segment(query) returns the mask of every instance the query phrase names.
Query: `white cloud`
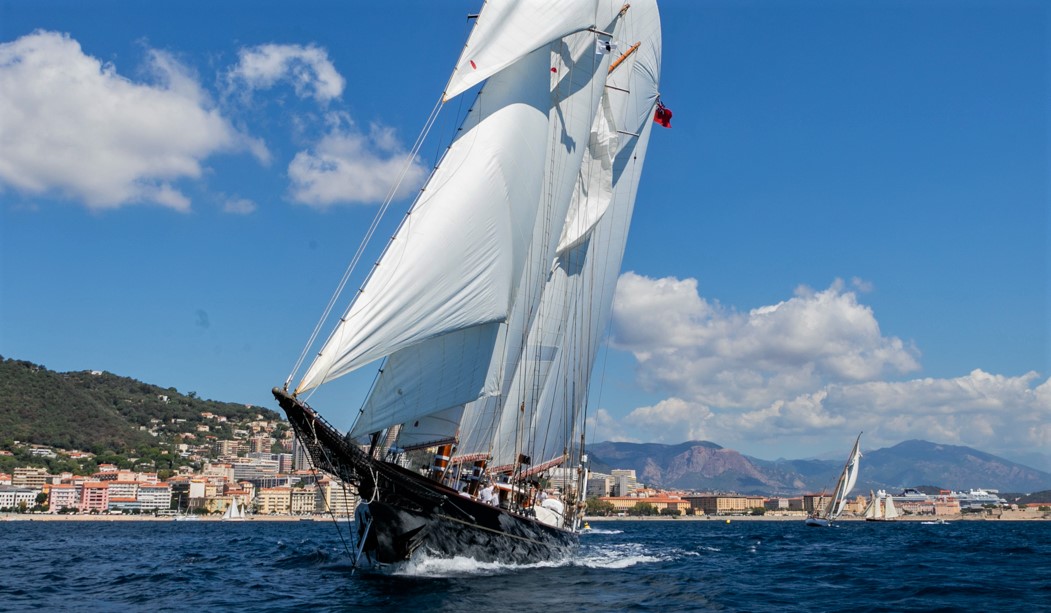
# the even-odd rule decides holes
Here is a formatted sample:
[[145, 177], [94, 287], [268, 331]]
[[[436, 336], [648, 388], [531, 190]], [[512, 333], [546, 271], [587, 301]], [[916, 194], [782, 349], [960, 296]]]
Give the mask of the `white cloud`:
[[829, 382], [874, 380], [886, 374], [899, 374], [918, 370], [917, 351], [895, 337], [884, 337], [870, 308], [858, 303], [855, 293], [843, 290], [841, 282], [819, 293], [801, 286], [792, 299], [742, 313], [711, 304], [698, 295], [696, 280], [651, 279], [628, 272], [621, 276], [617, 288], [613, 325], [614, 347], [631, 351], [639, 362], [639, 378], [647, 388], [664, 390], [714, 406], [741, 407], [764, 405], [776, 399], [811, 391]]
[[227, 213], [243, 215], [247, 215], [257, 211], [257, 204], [251, 200], [244, 198], [235, 198], [227, 198], [223, 203], [222, 210]]
[[267, 154], [263, 146], [244, 137], [213, 107], [191, 73], [171, 56], [158, 50], [148, 53], [148, 68], [157, 83], [135, 83], [119, 75], [114, 67], [84, 53], [76, 40], [59, 33], [40, 31], [0, 45], [0, 183], [19, 191], [37, 195], [55, 191], [95, 209], [107, 209], [135, 203], [153, 203], [181, 211], [190, 209], [190, 200], [173, 185], [176, 180], [201, 177], [203, 159], [217, 152], [248, 149], [265, 162]]
[[400, 149], [391, 129], [375, 126], [368, 135], [355, 131], [347, 118], [342, 118], [311, 150], [298, 152], [287, 169], [291, 184], [291, 198], [297, 202], [320, 208], [342, 203], [367, 203], [383, 201], [401, 173], [405, 173], [395, 195], [396, 199], [407, 196], [417, 189], [427, 172], [416, 160], [409, 160], [408, 154]]
[[[613, 333], [620, 348], [631, 350], [638, 360], [638, 379], [667, 399], [635, 409], [618, 419], [605, 408], [597, 411], [604, 419], [588, 422], [592, 440], [638, 440], [671, 443], [702, 439], [733, 447], [762, 458], [799, 457], [826, 451], [829, 440], [846, 440], [864, 429], [866, 447], [886, 446], [913, 438], [970, 446], [1002, 455], [1021, 450], [1045, 452], [1051, 447], [1051, 379], [1043, 380], [1034, 371], [1015, 378], [977, 370], [952, 379], [887, 380], [919, 369], [915, 351], [896, 338], [883, 336], [872, 312], [838, 282], [822, 293], [802, 288], [789, 300], [741, 314], [699, 297], [695, 280], [650, 279], [626, 272], [619, 281]], [[865, 282], [854, 281], [853, 286], [871, 289]]]
[[306, 46], [283, 44], [267, 44], [240, 50], [238, 64], [228, 73], [228, 82], [234, 87], [240, 84], [251, 90], [271, 88], [280, 82], [290, 82], [299, 98], [311, 97], [319, 102], [324, 103], [341, 96], [346, 82], [332, 64], [325, 50], [312, 45]]

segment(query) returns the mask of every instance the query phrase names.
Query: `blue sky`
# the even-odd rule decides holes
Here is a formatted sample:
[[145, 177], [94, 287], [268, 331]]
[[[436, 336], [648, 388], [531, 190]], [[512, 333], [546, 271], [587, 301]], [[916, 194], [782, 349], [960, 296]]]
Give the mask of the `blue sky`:
[[[915, 438], [972, 446], [1051, 470], [1051, 343], [1049, 339], [1051, 156], [1051, 7], [1038, 1], [681, 1], [663, 2], [663, 99], [674, 112], [673, 128], [653, 133], [617, 296], [612, 343], [600, 356], [589, 431], [596, 439], [675, 442], [704, 438], [761, 458], [845, 455], [856, 432], [865, 430], [864, 449]], [[310, 3], [246, 2], [0, 2], [0, 354], [61, 370], [101, 369], [214, 399], [274, 406], [268, 390], [284, 381], [456, 61], [478, 2]], [[453, 100], [409, 173], [417, 187], [467, 105]]]

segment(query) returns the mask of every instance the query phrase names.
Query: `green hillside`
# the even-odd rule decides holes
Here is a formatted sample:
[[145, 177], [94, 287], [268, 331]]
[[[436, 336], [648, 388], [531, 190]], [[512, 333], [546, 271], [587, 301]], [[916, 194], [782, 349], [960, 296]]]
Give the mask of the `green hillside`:
[[[83, 371], [60, 373], [26, 361], [5, 359], [0, 356], [0, 448], [6, 448], [14, 441], [101, 453], [115, 452], [122, 453], [146, 447], [152, 447], [176, 434], [195, 432], [204, 411], [227, 417], [231, 422], [250, 420], [259, 415], [266, 419], [279, 419], [278, 413], [261, 407], [199, 399], [193, 392], [182, 394], [173, 388], [165, 388], [105, 372]], [[149, 433], [150, 428], [159, 434], [155, 437]]]

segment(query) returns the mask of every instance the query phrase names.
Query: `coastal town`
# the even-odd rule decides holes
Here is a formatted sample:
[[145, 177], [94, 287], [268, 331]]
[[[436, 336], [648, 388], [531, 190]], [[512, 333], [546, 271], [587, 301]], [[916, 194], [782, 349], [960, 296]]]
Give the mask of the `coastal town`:
[[[169, 471], [139, 470], [131, 459], [128, 466], [93, 462], [93, 453], [13, 442], [22, 457], [78, 461], [97, 469], [86, 475], [67, 470], [53, 474], [44, 466], [17, 466], [9, 473], [0, 473], [0, 516], [7, 518], [153, 518], [276, 519], [354, 516], [358, 501], [354, 489], [333, 476], [312, 469], [305, 451], [282, 421], [262, 418], [229, 425], [225, 417], [204, 412], [197, 439], [203, 443], [176, 443], [172, 451], [187, 462]], [[744, 517], [776, 519], [802, 518], [824, 509], [832, 500], [825, 491], [792, 496], [743, 495], [731, 492], [668, 491], [651, 488], [639, 482], [633, 469], [612, 469], [609, 474], [593, 472], [588, 475], [586, 497], [589, 517]], [[900, 518], [959, 518], [1040, 519], [1051, 515], [1051, 505], [1044, 503], [1010, 504], [994, 490], [944, 491], [928, 494], [912, 488], [898, 492], [861, 494], [847, 501], [842, 519], [862, 518], [875, 498], [889, 500]], [[571, 489], [577, 477], [576, 470], [554, 468], [544, 475], [543, 487], [555, 497]], [[405, 467], [416, 466], [425, 454], [405, 455]], [[215, 430], [232, 433], [229, 439], [208, 435], [215, 425]], [[0, 449], [0, 457], [15, 458], [15, 451]]]

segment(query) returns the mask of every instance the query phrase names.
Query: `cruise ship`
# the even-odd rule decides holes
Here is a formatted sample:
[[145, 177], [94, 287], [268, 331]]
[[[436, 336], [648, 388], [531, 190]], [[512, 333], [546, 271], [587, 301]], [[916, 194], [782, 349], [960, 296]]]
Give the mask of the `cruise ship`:
[[961, 509], [970, 508], [980, 508], [986, 505], [1006, 505], [1007, 501], [999, 496], [997, 490], [970, 489], [968, 492], [952, 492], [950, 495], [958, 500], [960, 505]]

